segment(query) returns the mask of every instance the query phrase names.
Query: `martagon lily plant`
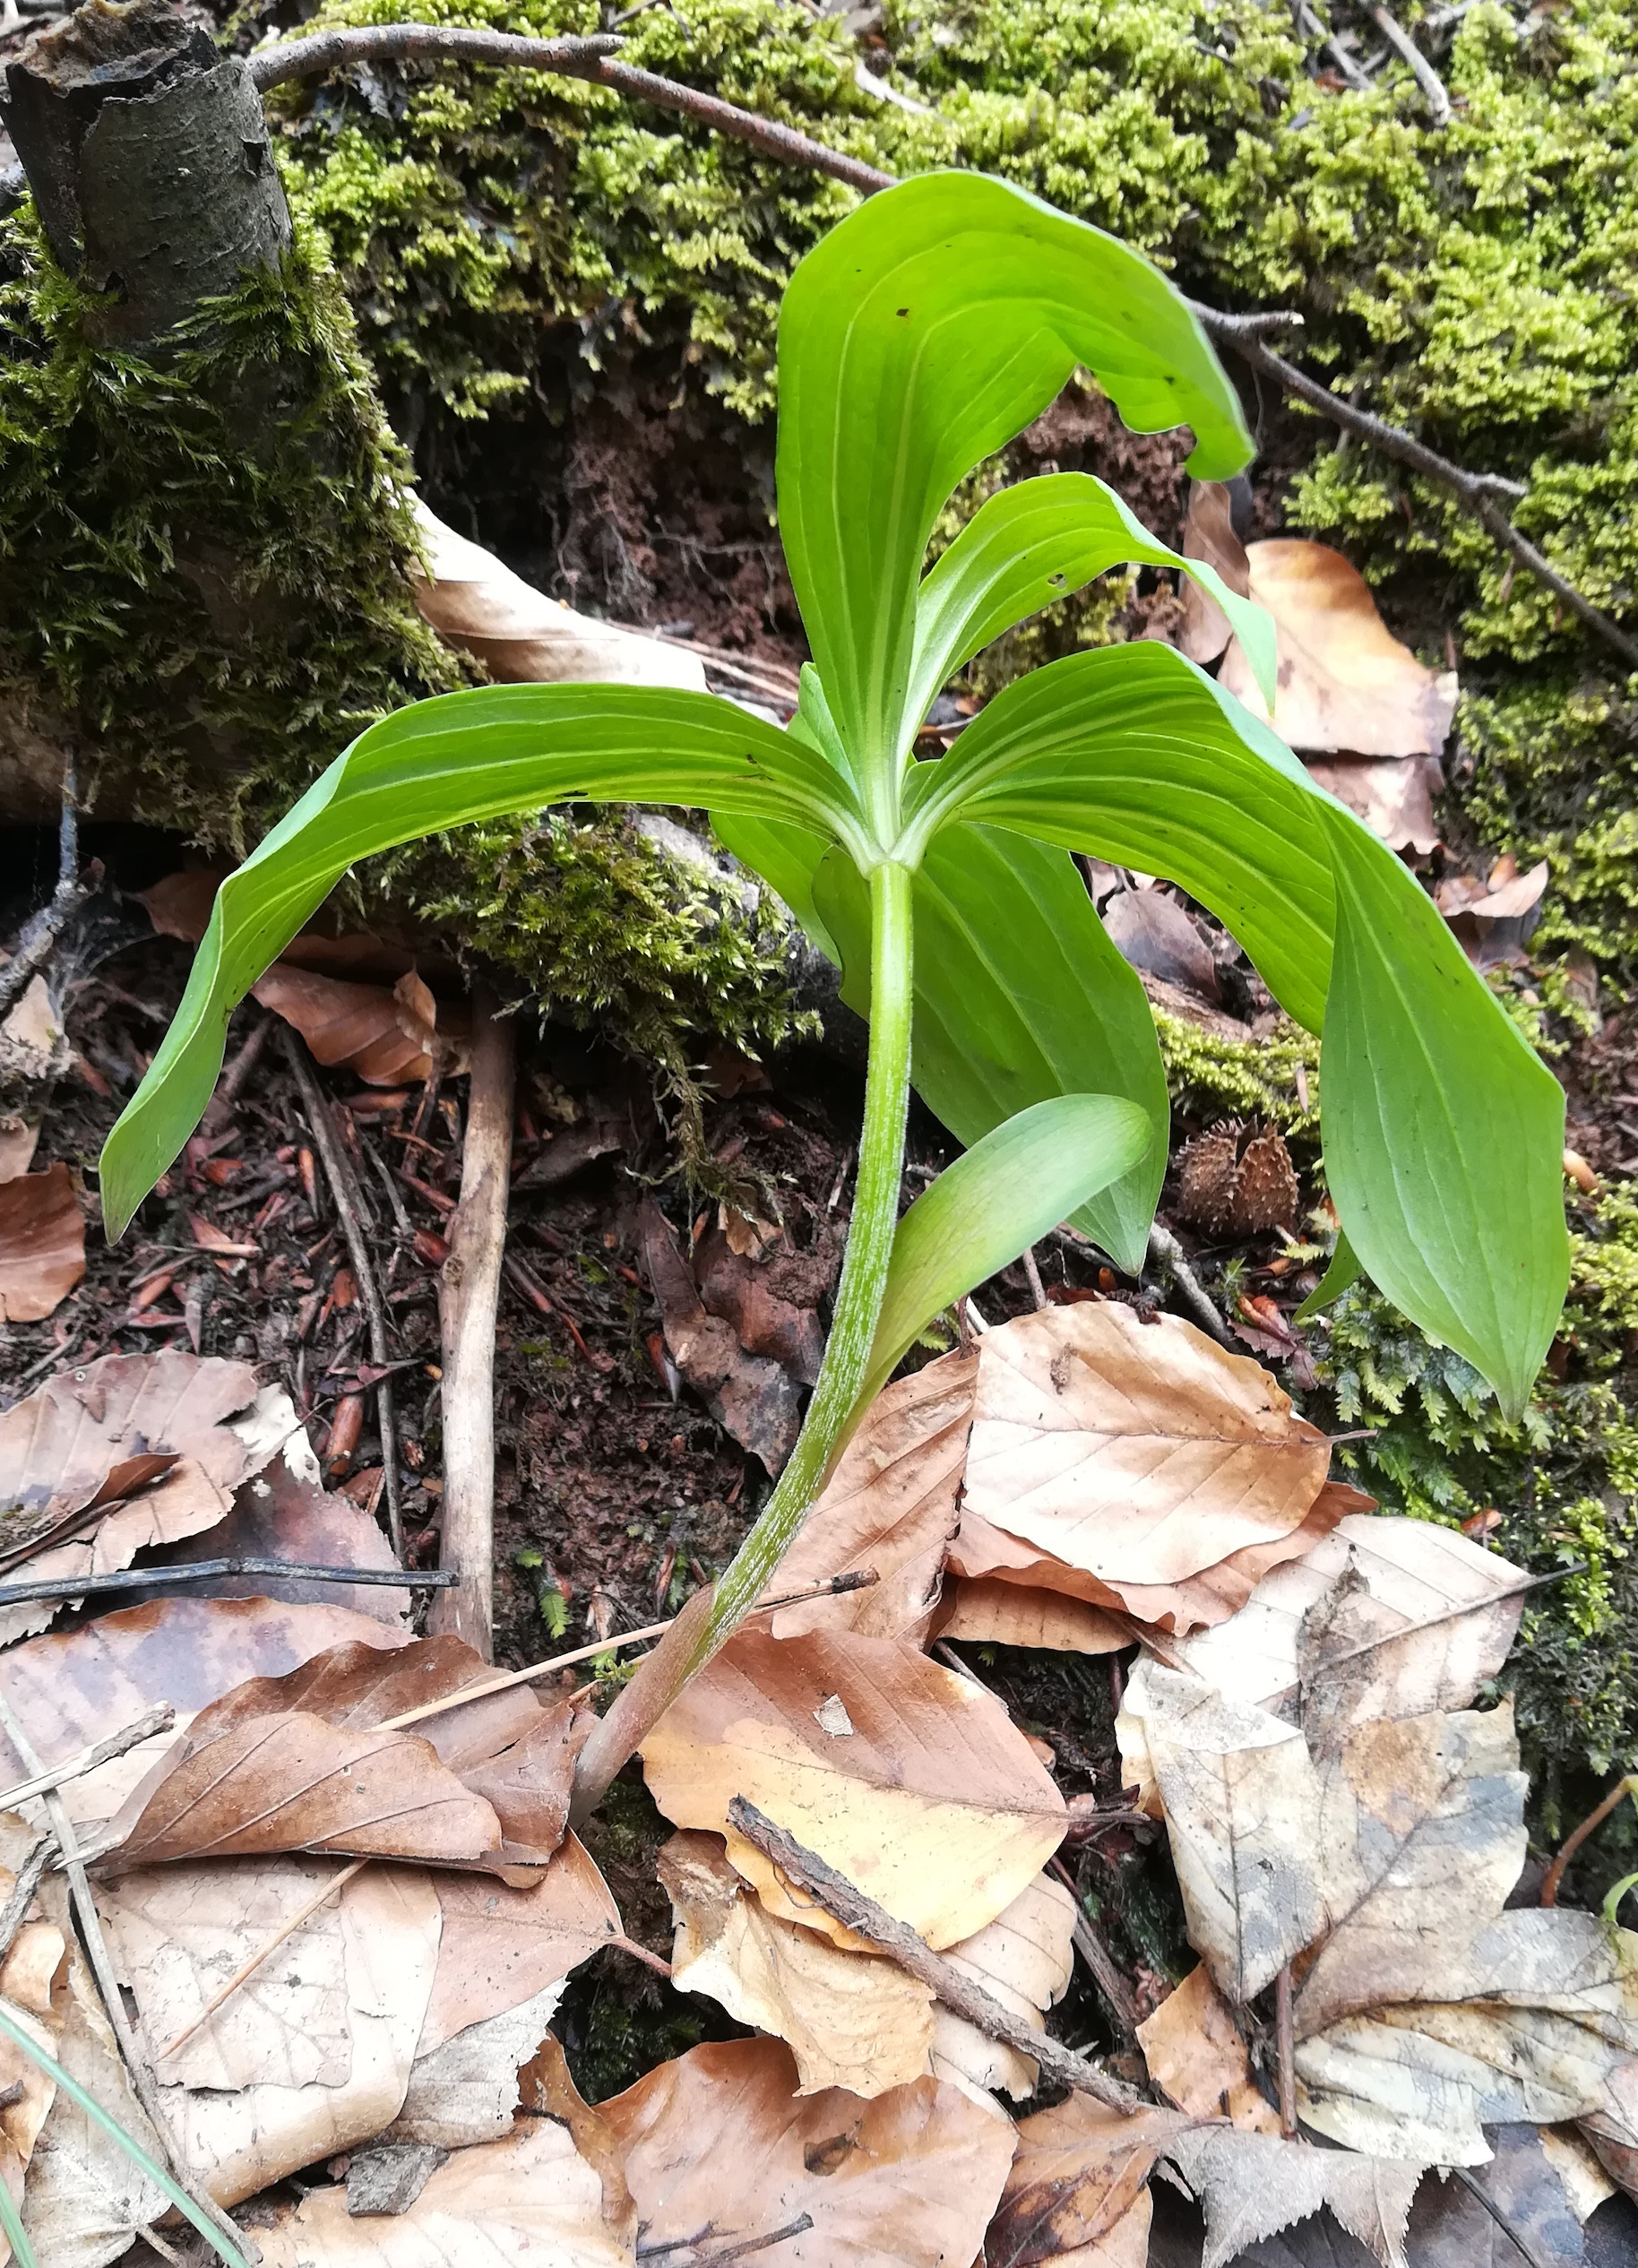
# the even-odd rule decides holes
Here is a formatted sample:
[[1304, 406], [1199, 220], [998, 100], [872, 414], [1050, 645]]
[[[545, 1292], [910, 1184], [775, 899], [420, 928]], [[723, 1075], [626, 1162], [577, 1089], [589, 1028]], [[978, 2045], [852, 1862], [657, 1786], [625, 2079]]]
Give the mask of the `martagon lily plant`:
[[[1567, 1282], [1560, 1090], [1473, 970], [1412, 875], [1244, 706], [1175, 651], [1151, 641], [1076, 653], [1010, 685], [935, 762], [915, 759], [915, 735], [944, 683], [988, 642], [1111, 566], [1139, 562], [1191, 574], [1225, 608], [1272, 704], [1275, 638], [1266, 616], [1151, 536], [1102, 483], [1083, 475], [1043, 476], [995, 494], [924, 574], [933, 528], [960, 481], [1039, 415], [1078, 366], [1090, 370], [1134, 431], [1191, 427], [1195, 477], [1228, 479], [1254, 454], [1237, 396], [1184, 300], [1149, 262], [999, 180], [939, 172], [911, 179], [866, 202], [799, 263], [780, 316], [778, 497], [782, 543], [814, 655], [786, 732], [709, 694], [603, 685], [490, 686], [411, 705], [366, 729], [220, 889], [181, 1008], [100, 1161], [106, 1223], [116, 1236], [197, 1124], [220, 1068], [229, 1013], [355, 861], [437, 830], [564, 800], [703, 806], [727, 845], [769, 883], [844, 972], [844, 996], [869, 1017], [870, 1046], [854, 1206], [826, 1355], [799, 1442], [758, 1521], [713, 1592], [648, 1662], [582, 1757], [580, 1809], [595, 1800], [650, 1721], [751, 1608], [873, 1396], [927, 1319], [1070, 1216], [1127, 1272], [1138, 1271], [1168, 1157], [1167, 1089], [1146, 996], [1104, 933], [1069, 854], [1085, 851], [1174, 879], [1226, 923], [1291, 1017], [1322, 1036], [1322, 1125], [1326, 1176], [1344, 1235], [1321, 1298], [1360, 1267], [1422, 1330], [1470, 1359], [1516, 1417], [1549, 1343]], [[899, 1220], [903, 1135], [910, 1083], [969, 1150]]]

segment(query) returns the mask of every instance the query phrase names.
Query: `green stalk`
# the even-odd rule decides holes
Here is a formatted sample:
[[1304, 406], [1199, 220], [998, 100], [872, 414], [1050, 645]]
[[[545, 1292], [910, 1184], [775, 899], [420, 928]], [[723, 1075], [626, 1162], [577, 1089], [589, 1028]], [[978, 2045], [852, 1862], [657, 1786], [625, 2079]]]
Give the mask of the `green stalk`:
[[31, 2247], [17, 2207], [4, 2183], [0, 2181], [0, 2232], [4, 2233], [11, 2247], [13, 2268], [39, 2268], [38, 2259]]

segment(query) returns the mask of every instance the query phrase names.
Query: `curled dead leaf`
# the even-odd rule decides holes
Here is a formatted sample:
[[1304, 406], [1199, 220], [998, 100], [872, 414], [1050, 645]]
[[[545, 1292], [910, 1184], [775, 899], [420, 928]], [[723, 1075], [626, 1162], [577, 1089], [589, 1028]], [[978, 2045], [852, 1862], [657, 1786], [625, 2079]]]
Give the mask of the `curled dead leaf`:
[[1148, 2259], [1151, 2204], [1148, 2178], [1158, 2156], [1184, 2123], [1161, 2108], [1124, 2115], [1076, 2092], [1060, 2104], [1022, 2121], [1017, 2129], [1017, 2151], [984, 2246], [985, 2268], [1044, 2268], [1047, 2263], [1063, 2264], [1063, 2268], [1143, 2268]]
[[456, 1074], [467, 1068], [467, 1041], [462, 1020], [441, 1009], [425, 982], [412, 971], [404, 973], [390, 989], [301, 969], [277, 962], [253, 988], [255, 999], [300, 1032], [319, 1064], [355, 1071], [366, 1083], [385, 1087], [427, 1078], [435, 1063]]
[[28, 1172], [0, 1183], [0, 1320], [15, 1323], [41, 1320], [52, 1315], [84, 1274], [84, 1221], [68, 1166], [59, 1161], [39, 1173]]

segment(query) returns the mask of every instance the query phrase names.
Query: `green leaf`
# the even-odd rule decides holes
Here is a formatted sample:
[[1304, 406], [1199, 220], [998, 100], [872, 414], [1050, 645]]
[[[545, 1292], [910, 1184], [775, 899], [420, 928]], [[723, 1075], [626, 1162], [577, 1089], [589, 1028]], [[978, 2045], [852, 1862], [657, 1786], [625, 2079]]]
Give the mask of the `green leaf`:
[[116, 1237], [198, 1123], [220, 1068], [228, 1016], [355, 860], [463, 823], [567, 800], [647, 801], [708, 806], [806, 824], [857, 841], [858, 818], [845, 784], [811, 747], [711, 695], [653, 687], [583, 685], [492, 686], [418, 703], [375, 723], [339, 758], [220, 889], [182, 1003], [146, 1076], [110, 1134], [100, 1160], [104, 1216], [109, 1237]]
[[973, 655], [1020, 622], [1073, 592], [1113, 565], [1134, 563], [1168, 567], [1187, 573], [1220, 605], [1239, 638], [1271, 710], [1275, 697], [1276, 643], [1273, 621], [1263, 608], [1232, 592], [1211, 566], [1175, 552], [1157, 539], [1104, 483], [1082, 473], [1065, 473], [1026, 480], [989, 498], [938, 560], [919, 588], [905, 731], [911, 737], [941, 688]]
[[1253, 455], [1236, 392], [1182, 297], [1142, 255], [1002, 181], [977, 174], [928, 173], [868, 199], [805, 257], [791, 278], [780, 318], [778, 485], [780, 526], [791, 576], [836, 724], [864, 774], [889, 767], [899, 744], [909, 677], [918, 578], [935, 519], [959, 481], [1044, 410], [1079, 365], [1091, 370], [1131, 429], [1151, 433], [1188, 423], [1196, 436], [1189, 468], [1199, 479], [1228, 478]]
[[927, 1323], [957, 1298], [1015, 1259], [1098, 1190], [1131, 1170], [1152, 1143], [1152, 1124], [1140, 1107], [1119, 1097], [1074, 1094], [1038, 1103], [998, 1126], [953, 1162], [909, 1210], [899, 1224], [860, 1407], [874, 1398]]
[[1562, 1194], [1565, 1094], [1471, 967], [1449, 928], [1407, 869], [1348, 813], [1327, 800], [1322, 808], [1334, 853], [1338, 907], [1336, 950], [1322, 1043], [1321, 1119], [1328, 1185], [1351, 1246], [1375, 1285], [1431, 1337], [1457, 1350], [1490, 1381], [1508, 1418], [1520, 1418], [1556, 1329], [1568, 1281], [1570, 1253]]
[[1362, 1272], [1358, 1260], [1349, 1243], [1346, 1234], [1340, 1230], [1324, 1274], [1315, 1289], [1294, 1310], [1294, 1320], [1306, 1322], [1336, 1300], [1358, 1280]]
[[39, 2264], [29, 2239], [18, 2210], [4, 2182], [0, 2182], [0, 2229], [10, 2245], [13, 2268], [39, 2268]]
[[831, 845], [823, 837], [785, 822], [711, 811], [712, 829], [726, 849], [772, 888], [820, 951], [840, 968], [844, 957], [822, 918], [814, 901], [814, 878]]
[[1311, 1029], [1323, 1024], [1322, 1120], [1329, 1185], [1350, 1246], [1376, 1286], [1429, 1335], [1460, 1350], [1490, 1382], [1509, 1415], [1522, 1411], [1563, 1305], [1570, 1260], [1561, 1194], [1564, 1100], [1406, 867], [1350, 813], [1318, 788], [1272, 731], [1174, 651], [1142, 642], [1068, 658], [1006, 689], [966, 731], [950, 757], [916, 769], [911, 839], [954, 819], [995, 822], [1176, 879], [1226, 922], [1289, 1010]]

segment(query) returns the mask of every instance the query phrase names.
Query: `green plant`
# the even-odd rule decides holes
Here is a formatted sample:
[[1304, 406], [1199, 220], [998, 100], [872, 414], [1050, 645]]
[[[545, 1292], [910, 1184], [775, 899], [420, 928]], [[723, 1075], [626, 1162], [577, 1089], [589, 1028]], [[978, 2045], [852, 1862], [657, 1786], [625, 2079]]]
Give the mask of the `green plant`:
[[[915, 733], [941, 686], [985, 644], [1115, 564], [1139, 561], [1194, 575], [1223, 606], [1263, 679], [1274, 667], [1268, 618], [1151, 536], [1107, 487], [1084, 475], [1047, 477], [993, 495], [923, 577], [928, 537], [954, 487], [1088, 367], [1135, 430], [1192, 427], [1196, 476], [1227, 478], [1252, 455], [1237, 400], [1183, 299], [1139, 254], [993, 178], [932, 173], [864, 204], [802, 261], [780, 312], [778, 481], [783, 542], [815, 655], [786, 734], [709, 696], [619, 686], [492, 687], [417, 704], [369, 728], [223, 886], [178, 1016], [103, 1153], [104, 1212], [115, 1234], [185, 1142], [211, 1094], [231, 1008], [354, 859], [443, 826], [570, 798], [699, 804], [838, 961], [872, 1031], [852, 1226], [824, 1362], [800, 1441], [755, 1527], [698, 1617], [685, 1617], [625, 1702], [662, 1702], [725, 1638], [757, 1597], [877, 1383], [933, 1312], [1071, 1211], [1125, 1268], [1138, 1266], [1166, 1160], [1166, 1082], [1144, 994], [1102, 931], [1067, 853], [1081, 848], [1174, 877], [1228, 922], [1292, 1017], [1323, 1034], [1323, 1128], [1332, 1195], [1360, 1264], [1408, 1315], [1474, 1361], [1511, 1411], [1526, 1398], [1563, 1301], [1568, 1251], [1560, 1191], [1563, 1099], [1405, 868], [1227, 693], [1172, 650], [1150, 642], [1074, 653], [1007, 687], [938, 763], [914, 761]], [[910, 1078], [972, 1152], [898, 1224], [904, 1124]], [[582, 1760], [593, 1787], [617, 1764], [611, 1718]]]

